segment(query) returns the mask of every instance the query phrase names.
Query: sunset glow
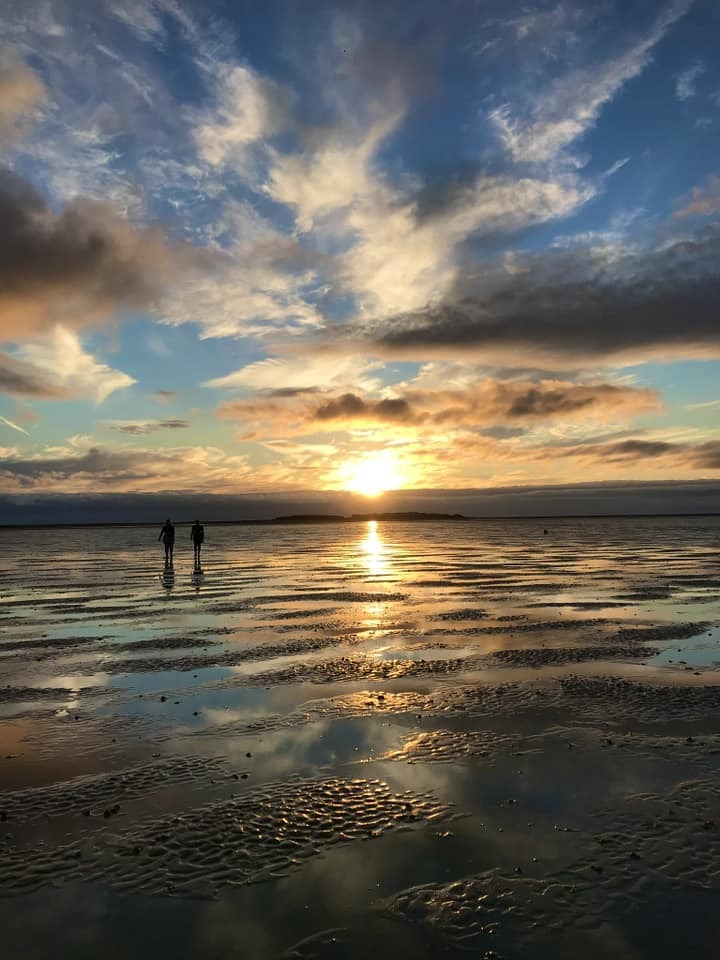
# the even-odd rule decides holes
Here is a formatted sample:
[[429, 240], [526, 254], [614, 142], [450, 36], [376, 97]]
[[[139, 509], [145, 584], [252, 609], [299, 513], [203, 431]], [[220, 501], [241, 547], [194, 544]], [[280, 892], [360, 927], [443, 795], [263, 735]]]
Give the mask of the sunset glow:
[[351, 492], [358, 493], [368, 498], [377, 498], [387, 491], [400, 488], [403, 484], [398, 468], [391, 455], [387, 452], [377, 455], [371, 455], [362, 459], [348, 462], [342, 470], [343, 488]]
[[[681, 0], [583, 5], [579, 0], [465, 4], [337, 2], [236, 4], [221, 0], [0, 0], [5, 43], [0, 53], [0, 206], [3, 212], [0, 264], [0, 518], [56, 518], [84, 498], [98, 519], [137, 519], [140, 503], [159, 493], [184, 497], [180, 512], [195, 515], [193, 499], [249, 498], [242, 507], [219, 503], [217, 515], [280, 515], [291, 497], [294, 510], [333, 513], [352, 507], [349, 494], [383, 502], [384, 509], [515, 512], [520, 488], [545, 504], [527, 504], [521, 512], [549, 509], [616, 512], [607, 492], [632, 487], [635, 508], [648, 509], [647, 487], [680, 500], [672, 509], [707, 509], [720, 477], [720, 328], [718, 323], [720, 208], [720, 84], [713, 5]], [[569, 484], [593, 487], [574, 504], [556, 491]]]

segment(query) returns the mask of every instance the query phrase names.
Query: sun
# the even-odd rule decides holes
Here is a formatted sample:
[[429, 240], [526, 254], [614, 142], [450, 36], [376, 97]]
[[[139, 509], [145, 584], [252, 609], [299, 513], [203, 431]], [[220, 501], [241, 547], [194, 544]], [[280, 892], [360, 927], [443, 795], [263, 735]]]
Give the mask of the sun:
[[369, 498], [377, 498], [388, 490], [397, 489], [403, 484], [393, 457], [387, 451], [347, 462], [340, 471], [344, 489], [357, 493]]

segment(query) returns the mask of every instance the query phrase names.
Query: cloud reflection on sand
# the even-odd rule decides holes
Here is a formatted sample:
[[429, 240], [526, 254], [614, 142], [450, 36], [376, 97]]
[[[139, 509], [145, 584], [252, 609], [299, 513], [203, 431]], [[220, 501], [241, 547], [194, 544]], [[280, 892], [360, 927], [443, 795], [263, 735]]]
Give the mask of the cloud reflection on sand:
[[[404, 948], [427, 960], [452, 939], [442, 923], [418, 936], [408, 924], [377, 919], [378, 901], [422, 883], [444, 884], [494, 868], [525, 879], [564, 869], [622, 809], [627, 794], [660, 794], [682, 780], [715, 776], [711, 753], [720, 734], [720, 673], [713, 668], [719, 614], [715, 519], [553, 521], [550, 535], [536, 521], [404, 524], [381, 521], [314, 526], [208, 528], [203, 584], [196, 590], [189, 558], [177, 549], [170, 594], [158, 575], [158, 557], [145, 529], [76, 531], [60, 538], [66, 561], [61, 568], [52, 560], [55, 532], [7, 534], [3, 560], [9, 600], [0, 611], [0, 705], [8, 724], [0, 776], [13, 789], [86, 777], [85, 794], [112, 797], [88, 818], [69, 805], [56, 829], [37, 819], [30, 834], [21, 824], [11, 827], [12, 841], [57, 863], [57, 844], [107, 843], [99, 862], [113, 864], [96, 882], [111, 911], [134, 913], [116, 874], [137, 887], [136, 837], [160, 816], [184, 817], [209, 802], [226, 817], [236, 796], [273, 816], [283, 791], [330, 776], [344, 783], [378, 777], [394, 795], [428, 796], [459, 815], [446, 823], [408, 819], [386, 834], [354, 834], [337, 845], [307, 837], [307, 852], [322, 845], [323, 855], [301, 856], [284, 878], [270, 868], [280, 835], [267, 841], [266, 893], [205, 872], [199, 853], [186, 853], [198, 879], [194, 894], [219, 896], [213, 916], [235, 916], [263, 959], [328, 927], [349, 929], [343, 955], [359, 958], [372, 930], [398, 956]], [[179, 759], [204, 772], [206, 758], [225, 758], [227, 774], [200, 773], [191, 785], [127, 773], [145, 792], [122, 796], [123, 770]], [[253, 841], [231, 817], [221, 856], [234, 863], [250, 854]], [[101, 910], [89, 926], [95, 952], [102, 952], [112, 924]], [[22, 902], [27, 912], [46, 911], [51, 891], [43, 887]], [[272, 903], [280, 934], [256, 922], [255, 909]], [[81, 896], [69, 911], [80, 925], [95, 908]], [[49, 944], [41, 923], [31, 924], [38, 957]], [[550, 947], [539, 928], [533, 935], [537, 957]], [[180, 960], [193, 958], [192, 938], [177, 948]], [[150, 856], [148, 870], [161, 898], [176, 894], [162, 891]], [[70, 878], [84, 873], [68, 852]], [[620, 913], [603, 920], [622, 930]], [[12, 923], [0, 897], [0, 919]]]

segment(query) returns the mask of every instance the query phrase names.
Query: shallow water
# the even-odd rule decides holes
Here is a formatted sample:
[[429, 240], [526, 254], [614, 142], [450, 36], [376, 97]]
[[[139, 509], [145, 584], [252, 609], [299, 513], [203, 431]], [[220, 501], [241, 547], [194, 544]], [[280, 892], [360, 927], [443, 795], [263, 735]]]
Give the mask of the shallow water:
[[0, 914], [8, 957], [149, 957], [165, 951], [179, 958], [405, 956], [493, 956], [654, 958], [715, 955], [720, 855], [720, 518], [619, 519], [208, 527], [202, 575], [193, 575], [189, 531], [179, 527], [174, 568], [165, 570], [154, 529], [136, 528], [2, 531], [0, 645]]

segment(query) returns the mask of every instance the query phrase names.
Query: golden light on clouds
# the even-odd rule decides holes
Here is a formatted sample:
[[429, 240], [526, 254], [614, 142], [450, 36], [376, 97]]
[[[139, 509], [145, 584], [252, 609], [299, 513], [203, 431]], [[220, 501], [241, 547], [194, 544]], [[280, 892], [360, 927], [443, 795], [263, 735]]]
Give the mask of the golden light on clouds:
[[346, 461], [338, 470], [338, 483], [341, 488], [350, 492], [358, 493], [369, 498], [375, 498], [390, 490], [399, 489], [407, 485], [407, 478], [402, 475], [399, 468], [396, 455], [391, 451], [386, 450]]

